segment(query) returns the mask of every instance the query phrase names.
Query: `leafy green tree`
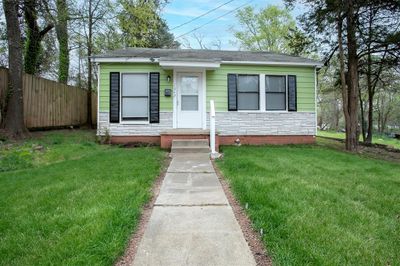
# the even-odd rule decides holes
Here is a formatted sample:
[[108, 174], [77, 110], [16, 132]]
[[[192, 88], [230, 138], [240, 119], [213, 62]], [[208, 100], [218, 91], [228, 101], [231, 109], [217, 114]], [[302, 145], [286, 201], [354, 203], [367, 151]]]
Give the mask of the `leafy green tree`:
[[288, 37], [293, 29], [299, 38], [299, 32], [297, 31], [295, 22], [290, 14], [288, 9], [282, 8], [274, 5], [270, 5], [258, 12], [255, 11], [253, 7], [249, 6], [242, 9], [237, 12], [236, 16], [241, 27], [241, 30], [234, 31], [234, 35], [242, 48], [249, 50], [262, 50], [276, 52], [291, 53], [290, 40]]
[[[290, 4], [299, 2], [309, 7], [308, 11], [300, 18], [303, 28], [314, 41], [324, 45], [320, 47], [325, 48], [327, 63], [334, 57], [338, 56], [343, 109], [346, 124], [346, 149], [351, 150], [357, 150], [358, 146], [359, 122], [358, 113], [361, 108], [362, 124], [364, 128], [364, 109], [368, 108], [368, 131], [366, 141], [371, 141], [373, 124], [373, 98], [376, 85], [380, 75], [385, 66], [396, 65], [398, 61], [400, 48], [399, 15], [400, 6], [398, 0], [296, 0], [285, 0]], [[360, 85], [366, 84], [368, 101], [367, 108], [364, 104]], [[365, 76], [366, 82], [361, 81]]]
[[340, 84], [338, 69], [338, 61], [335, 57], [329, 66], [326, 66], [319, 70], [319, 78], [318, 76], [319, 84], [317, 93], [318, 119], [318, 125], [321, 130], [327, 129], [339, 131], [342, 127], [342, 114], [341, 107], [342, 103], [340, 95], [341, 95]]
[[316, 1], [312, 0], [286, 0], [287, 3], [292, 4], [296, 2], [300, 2], [308, 7], [308, 11], [301, 18], [304, 30], [311, 36], [323, 43], [325, 47], [329, 47], [328, 60], [337, 53], [339, 58], [340, 82], [341, 86], [343, 111], [345, 119], [346, 137], [346, 150], [354, 151], [358, 149], [359, 119], [358, 120], [359, 104], [359, 64], [360, 56], [359, 51], [362, 35], [359, 34], [360, 18], [365, 8], [372, 5], [378, 8], [388, 9], [392, 9], [392, 4], [386, 5], [389, 2], [399, 2], [390, 0], [386, 1], [336, 0], [320, 0]]
[[315, 50], [316, 50], [314, 43], [312, 39], [307, 37], [306, 34], [296, 27], [297, 28], [293, 28], [289, 29], [289, 33], [286, 37], [288, 44], [290, 54], [298, 56], [315, 54]]
[[365, 94], [367, 99], [364, 101], [360, 100], [361, 114], [363, 119], [363, 103], [366, 102], [367, 119], [362, 121], [363, 129], [363, 138], [366, 143], [372, 143], [372, 139], [374, 123], [374, 98], [379, 84], [382, 80], [382, 76], [389, 72], [394, 68], [399, 65], [400, 55], [400, 31], [398, 27], [400, 20], [400, 7], [391, 6], [391, 1], [383, 1], [379, 4], [372, 3], [368, 5], [360, 7], [359, 18], [358, 34], [363, 37], [359, 38], [358, 52], [359, 60], [360, 83], [365, 85], [360, 88], [360, 94]]
[[119, 2], [122, 7], [118, 15], [119, 27], [122, 32], [123, 40], [125, 46], [132, 47], [166, 48], [174, 48], [179, 47], [179, 43], [174, 40], [174, 36], [170, 33], [167, 25], [164, 20], [160, 17], [159, 13], [161, 4], [160, 1], [148, 0], [120, 0]]

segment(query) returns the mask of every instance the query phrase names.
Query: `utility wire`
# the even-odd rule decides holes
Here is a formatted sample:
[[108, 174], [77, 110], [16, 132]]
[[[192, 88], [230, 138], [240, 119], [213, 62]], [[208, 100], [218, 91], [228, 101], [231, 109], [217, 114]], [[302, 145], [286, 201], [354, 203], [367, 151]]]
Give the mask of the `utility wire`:
[[200, 18], [205, 16], [205, 15], [209, 14], [214, 11], [236, 0], [230, 0], [204, 13], [188, 21], [181, 24], [170, 29], [171, 31], [177, 29], [194, 21]]
[[223, 14], [222, 15], [215, 18], [191, 30], [176, 37], [175, 37], [176, 39], [180, 38], [197, 30], [219, 19], [234, 12], [243, 7], [249, 4], [255, 0], [251, 0], [238, 7]]
[[[232, 13], [249, 4], [255, 0], [251, 0], [247, 2], [234, 9], [219, 16], [189, 31], [174, 38], [176, 39], [180, 38], [205, 26], [219, 19]], [[136, 57], [137, 57], [153, 49], [154, 48], [143, 48], [145, 49], [141, 52], [133, 56]]]

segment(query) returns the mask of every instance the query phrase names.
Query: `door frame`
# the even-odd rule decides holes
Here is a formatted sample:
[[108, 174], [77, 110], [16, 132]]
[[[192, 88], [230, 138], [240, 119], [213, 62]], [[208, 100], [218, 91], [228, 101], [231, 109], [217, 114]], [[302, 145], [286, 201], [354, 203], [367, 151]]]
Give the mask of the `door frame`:
[[191, 69], [187, 68], [183, 69], [178, 69], [174, 68], [173, 71], [173, 129], [178, 128], [178, 108], [177, 104], [178, 98], [179, 83], [178, 81], [180, 74], [195, 74], [200, 75], [200, 82], [201, 82], [199, 90], [199, 110], [201, 113], [201, 129], [206, 129], [206, 117], [207, 113], [206, 96], [206, 69]]

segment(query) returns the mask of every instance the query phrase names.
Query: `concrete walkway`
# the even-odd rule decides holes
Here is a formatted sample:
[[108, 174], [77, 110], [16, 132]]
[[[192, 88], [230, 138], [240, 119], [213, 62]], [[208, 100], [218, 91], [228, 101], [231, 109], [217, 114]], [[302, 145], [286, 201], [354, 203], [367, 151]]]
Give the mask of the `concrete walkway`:
[[256, 264], [221, 186], [207, 154], [175, 154], [168, 169], [144, 235], [139, 245], [133, 265], [237, 265], [243, 266]]

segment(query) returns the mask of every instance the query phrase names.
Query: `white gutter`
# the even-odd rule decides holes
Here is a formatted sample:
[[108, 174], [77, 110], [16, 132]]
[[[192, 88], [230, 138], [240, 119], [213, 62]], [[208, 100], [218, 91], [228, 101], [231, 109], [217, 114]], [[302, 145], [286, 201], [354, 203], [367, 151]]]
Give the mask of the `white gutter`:
[[221, 61], [221, 64], [229, 64], [248, 65], [264, 65], [283, 66], [305, 66], [322, 67], [323, 65], [323, 63], [315, 62], [305, 63], [307, 62], [283, 62], [265, 61]]
[[220, 67], [220, 64], [226, 64], [249, 65], [259, 65], [282, 66], [303, 66], [322, 67], [324, 63], [316, 62], [286, 62], [264, 61], [231, 61], [209, 62], [194, 62], [189, 59], [186, 61], [163, 61], [158, 58], [146, 58], [124, 57], [92, 57], [93, 62], [102, 63], [160, 63], [160, 66], [169, 67], [186, 67], [190, 65], [194, 67], [205, 67], [216, 68]]
[[161, 60], [163, 61], [159, 61], [159, 65], [164, 68], [198, 68], [215, 69], [220, 67], [220, 63], [218, 62], [201, 62], [177, 61], [165, 61]]
[[92, 61], [94, 62], [101, 63], [158, 63], [160, 59], [156, 58], [144, 58], [124, 57], [109, 57], [105, 58], [101, 57], [92, 57]]

